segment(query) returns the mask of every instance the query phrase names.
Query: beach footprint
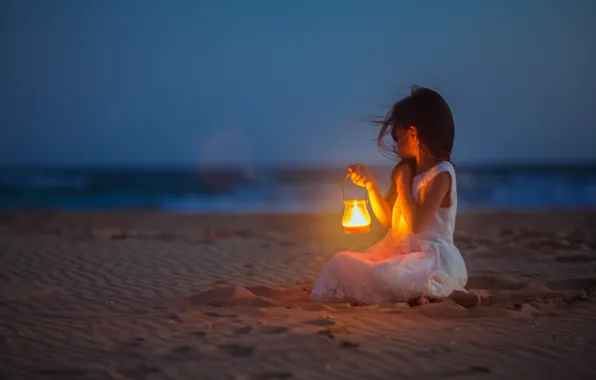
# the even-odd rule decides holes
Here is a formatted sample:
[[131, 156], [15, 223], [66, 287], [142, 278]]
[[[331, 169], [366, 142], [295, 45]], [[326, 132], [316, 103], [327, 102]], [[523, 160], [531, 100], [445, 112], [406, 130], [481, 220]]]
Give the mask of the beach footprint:
[[336, 324], [335, 322], [329, 319], [323, 318], [319, 319], [317, 319], [306, 321], [304, 323], [315, 326], [332, 326]]
[[228, 355], [234, 357], [246, 357], [251, 355], [254, 351], [254, 347], [250, 346], [235, 344], [225, 344], [218, 347]]
[[259, 330], [265, 334], [272, 335], [276, 335], [281, 334], [286, 332], [290, 329], [289, 328], [284, 326], [264, 326]]
[[200, 360], [202, 355], [196, 348], [189, 345], [182, 345], [173, 348], [169, 350], [164, 354], [162, 356], [163, 359], [169, 361], [187, 361], [189, 360], [196, 361]]
[[253, 330], [252, 326], [247, 325], [238, 328], [233, 331], [235, 333], [233, 334], [244, 335], [249, 334], [253, 332], [254, 328]]
[[561, 255], [553, 257], [555, 261], [561, 263], [589, 263], [595, 261], [596, 261], [596, 256], [584, 255]]
[[238, 315], [233, 313], [220, 313], [212, 311], [207, 311], [203, 313], [206, 316], [218, 318], [234, 318], [238, 317]]

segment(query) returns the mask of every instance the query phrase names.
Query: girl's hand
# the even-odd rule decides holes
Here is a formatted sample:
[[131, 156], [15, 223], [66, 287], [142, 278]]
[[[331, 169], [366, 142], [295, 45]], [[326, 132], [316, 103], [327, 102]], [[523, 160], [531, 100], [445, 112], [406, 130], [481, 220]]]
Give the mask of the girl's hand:
[[364, 187], [373, 183], [374, 183], [374, 179], [371, 173], [367, 167], [363, 164], [358, 163], [356, 164], [349, 165], [348, 170], [350, 174], [351, 179], [355, 184], [359, 186]]
[[397, 169], [396, 178], [398, 189], [408, 188], [411, 186], [412, 180], [413, 175], [411, 166], [406, 163], [399, 165]]

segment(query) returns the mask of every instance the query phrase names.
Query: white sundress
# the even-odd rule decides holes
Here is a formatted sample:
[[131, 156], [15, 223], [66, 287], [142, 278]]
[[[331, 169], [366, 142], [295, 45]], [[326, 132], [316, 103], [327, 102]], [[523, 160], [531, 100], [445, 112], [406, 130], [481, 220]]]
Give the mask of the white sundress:
[[[382, 240], [372, 246], [365, 253], [344, 251], [337, 253], [324, 267], [311, 293], [311, 300], [327, 302], [354, 302], [358, 304], [377, 304], [385, 302], [405, 301], [414, 297], [425, 296], [441, 298], [449, 296], [454, 290], [464, 291], [468, 276], [463, 257], [453, 242], [457, 204], [456, 178], [454, 168], [451, 163], [444, 161], [425, 172], [416, 175], [413, 179], [412, 189], [414, 198], [419, 203], [421, 190], [437, 175], [442, 172], [449, 172], [451, 176], [450, 207], [439, 208], [423, 232], [416, 234], [412, 234], [402, 215], [397, 226], [393, 226]], [[394, 212], [399, 210], [399, 202], [395, 201]]]

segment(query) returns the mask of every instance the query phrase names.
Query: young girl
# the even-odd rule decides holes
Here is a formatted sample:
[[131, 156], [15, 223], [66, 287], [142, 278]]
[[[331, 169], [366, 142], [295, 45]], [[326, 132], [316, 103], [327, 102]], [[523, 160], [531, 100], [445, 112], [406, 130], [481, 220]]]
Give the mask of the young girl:
[[374, 214], [381, 224], [390, 230], [384, 238], [365, 252], [339, 252], [326, 264], [310, 295], [312, 301], [349, 301], [359, 304], [376, 304], [384, 302], [403, 301], [427, 303], [430, 299], [448, 297], [468, 308], [481, 304], [481, 296], [466, 292], [467, 272], [463, 258], [453, 242], [457, 204], [456, 177], [450, 158], [454, 140], [454, 123], [451, 111], [444, 99], [436, 92], [427, 88], [414, 87], [410, 95], [394, 104], [381, 124], [378, 140], [380, 149], [387, 149], [382, 140], [389, 131], [394, 143], [390, 150], [402, 159], [393, 170], [391, 187], [384, 199], [369, 170], [362, 164], [350, 165], [349, 170], [352, 181], [359, 186], [366, 187]]

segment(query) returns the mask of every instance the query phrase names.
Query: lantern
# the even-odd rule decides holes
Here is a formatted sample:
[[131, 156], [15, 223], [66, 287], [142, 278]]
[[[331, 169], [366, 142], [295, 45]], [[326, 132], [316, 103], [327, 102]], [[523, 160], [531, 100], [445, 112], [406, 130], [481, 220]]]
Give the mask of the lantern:
[[344, 211], [342, 219], [342, 224], [345, 233], [349, 234], [358, 233], [366, 233], [370, 232], [371, 218], [367, 208], [368, 195], [365, 189], [365, 199], [345, 199], [345, 181], [351, 176], [347, 175], [342, 184], [342, 195], [344, 206]]

